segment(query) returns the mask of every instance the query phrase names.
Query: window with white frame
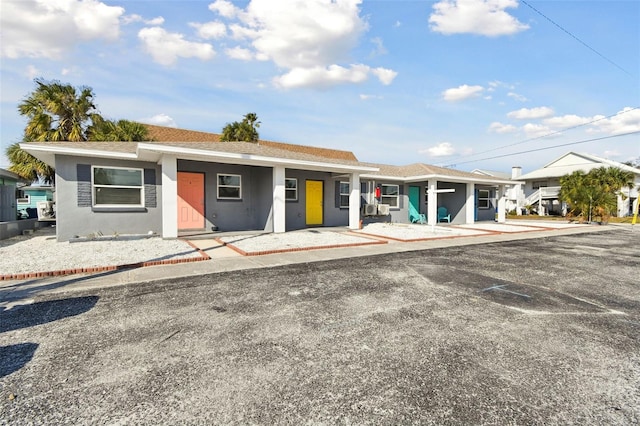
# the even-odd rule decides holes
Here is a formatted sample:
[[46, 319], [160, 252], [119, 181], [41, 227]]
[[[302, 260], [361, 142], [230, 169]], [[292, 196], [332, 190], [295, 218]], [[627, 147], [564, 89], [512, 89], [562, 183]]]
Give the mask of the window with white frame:
[[485, 189], [482, 189], [478, 190], [478, 208], [481, 209], [489, 209], [490, 207], [490, 191]]
[[286, 178], [285, 181], [285, 200], [291, 201], [295, 201], [298, 200], [298, 182], [296, 178]]
[[132, 168], [106, 167], [92, 166], [92, 182], [93, 206], [99, 206], [116, 207], [123, 206], [130, 207], [135, 206], [142, 207], [144, 203], [144, 176], [143, 169]]
[[349, 208], [350, 191], [350, 187], [349, 182], [340, 182], [339, 188], [340, 194], [339, 193], [340, 201], [340, 208]]
[[217, 199], [241, 199], [241, 175], [221, 174], [217, 174]]
[[23, 190], [16, 190], [16, 196], [17, 204], [20, 205], [26, 205], [30, 204], [30, 194], [25, 194]]
[[381, 184], [381, 204], [387, 204], [391, 207], [399, 207], [399, 185], [387, 184]]

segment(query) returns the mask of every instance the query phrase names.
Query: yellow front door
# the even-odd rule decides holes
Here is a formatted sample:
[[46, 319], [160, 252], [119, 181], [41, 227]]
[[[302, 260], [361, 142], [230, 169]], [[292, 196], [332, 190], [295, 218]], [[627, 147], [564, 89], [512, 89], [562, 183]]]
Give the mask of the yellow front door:
[[323, 181], [306, 180], [306, 225], [323, 225]]

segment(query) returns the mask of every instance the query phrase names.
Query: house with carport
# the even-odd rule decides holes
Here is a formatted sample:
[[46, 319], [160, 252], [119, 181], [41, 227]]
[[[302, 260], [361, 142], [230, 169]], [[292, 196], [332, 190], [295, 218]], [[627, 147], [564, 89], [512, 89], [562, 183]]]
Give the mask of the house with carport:
[[157, 234], [167, 239], [195, 233], [235, 231], [262, 231], [278, 233], [312, 227], [345, 227], [356, 229], [368, 221], [411, 223], [416, 213], [424, 216], [425, 222], [434, 225], [438, 222], [437, 208], [446, 207], [452, 224], [472, 223], [478, 220], [494, 220], [505, 221], [504, 194], [513, 181], [421, 164], [394, 166], [359, 162], [352, 152], [268, 141], [248, 142], [220, 142], [218, 134], [148, 125], [151, 142], [21, 142], [21, 148], [55, 168], [57, 241], [65, 241], [78, 236], [120, 234]]

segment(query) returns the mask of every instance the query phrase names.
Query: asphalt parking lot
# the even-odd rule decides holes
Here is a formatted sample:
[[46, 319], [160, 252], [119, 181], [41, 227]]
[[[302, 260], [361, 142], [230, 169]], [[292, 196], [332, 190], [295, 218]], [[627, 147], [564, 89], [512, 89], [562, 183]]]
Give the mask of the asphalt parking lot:
[[81, 292], [41, 296], [32, 305], [16, 306], [0, 313], [0, 423], [5, 424], [553, 424], [639, 424], [640, 415], [640, 233], [627, 227], [605, 232], [456, 247], [222, 273]]

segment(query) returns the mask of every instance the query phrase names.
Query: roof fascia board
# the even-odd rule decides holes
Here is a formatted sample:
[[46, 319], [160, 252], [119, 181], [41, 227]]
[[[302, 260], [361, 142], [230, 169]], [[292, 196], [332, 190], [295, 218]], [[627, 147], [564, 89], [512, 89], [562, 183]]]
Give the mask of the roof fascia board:
[[248, 154], [234, 153], [216, 151], [192, 149], [181, 147], [163, 146], [140, 143], [138, 145], [138, 156], [143, 151], [149, 151], [180, 156], [192, 156], [202, 160], [203, 157], [236, 164], [255, 165], [269, 166], [278, 165], [302, 168], [312, 170], [326, 171], [329, 170], [357, 172], [376, 172], [378, 168], [336, 163], [329, 163], [301, 160], [297, 160]]
[[376, 180], [390, 180], [401, 181], [406, 183], [417, 182], [421, 182], [434, 179], [441, 181], [464, 183], [472, 183], [477, 184], [481, 183], [492, 184], [499, 184], [512, 185], [521, 184], [525, 182], [512, 180], [498, 179], [476, 179], [469, 177], [463, 177], [443, 175], [434, 174], [428, 175], [412, 176], [402, 177], [392, 176], [376, 175], [362, 174], [361, 178]]
[[134, 160], [138, 158], [135, 153], [129, 153], [109, 151], [95, 150], [68, 147], [41, 145], [22, 144], [21, 142], [20, 148], [53, 167], [55, 167], [55, 155], [61, 155], [78, 156], [91, 157], [108, 158]]

